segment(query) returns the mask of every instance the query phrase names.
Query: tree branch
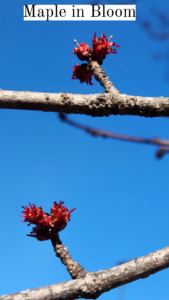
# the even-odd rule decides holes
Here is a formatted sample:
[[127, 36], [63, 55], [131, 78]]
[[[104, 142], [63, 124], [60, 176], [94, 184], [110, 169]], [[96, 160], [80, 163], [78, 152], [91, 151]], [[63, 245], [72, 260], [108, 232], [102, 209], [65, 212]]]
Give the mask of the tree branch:
[[159, 158], [163, 157], [165, 155], [163, 154], [169, 153], [169, 147], [165, 147], [161, 146], [156, 153], [156, 157]]
[[156, 145], [160, 146], [157, 152], [156, 153], [156, 157], [159, 158], [160, 158], [165, 154], [169, 152], [169, 140], [163, 140], [156, 137], [152, 139], [143, 138], [135, 137], [124, 135], [122, 135], [106, 131], [102, 131], [98, 129], [93, 129], [91, 128], [71, 120], [64, 114], [60, 113], [59, 115], [61, 120], [66, 123], [72, 126], [82, 130], [85, 131], [93, 136], [100, 136], [104, 138], [111, 138], [126, 141], [138, 143], [140, 143], [152, 145]]
[[135, 258], [134, 260], [107, 270], [103, 271], [87, 273], [85, 279], [76, 279], [71, 281], [44, 287], [33, 290], [27, 290], [22, 292], [9, 295], [0, 296], [0, 300], [63, 300], [68, 299], [68, 300], [81, 298], [88, 299], [95, 299], [103, 293], [115, 288], [134, 281], [139, 279], [148, 277], [150, 275], [160, 271], [169, 267], [169, 247], [167, 247], [162, 249], [144, 256], [140, 258]]
[[68, 251], [68, 248], [63, 245], [60, 239], [58, 234], [54, 236], [52, 236], [51, 240], [53, 245], [56, 256], [60, 258], [62, 263], [65, 265], [72, 279], [84, 278], [88, 272], [84, 270], [84, 268], [79, 265], [79, 263], [74, 261], [71, 257]]
[[0, 108], [13, 109], [19, 109], [57, 112], [71, 114], [69, 113], [82, 114], [102, 117], [100, 116], [118, 115], [116, 114], [125, 115], [135, 115], [149, 117], [169, 116], [169, 98], [161, 97], [148, 97], [132, 96], [124, 94], [120, 94], [118, 90], [113, 85], [109, 80], [105, 73], [97, 63], [93, 61], [90, 63], [95, 77], [105, 89], [105, 93], [85, 95], [78, 94], [58, 93], [60, 94], [50, 93], [25, 92], [7, 91], [0, 90]]
[[108, 79], [110, 78], [106, 75], [105, 71], [103, 71], [101, 67], [98, 63], [97, 61], [91, 61], [90, 63], [91, 69], [93, 72], [95, 78], [105, 90], [105, 93], [113, 93], [117, 95], [118, 96], [120, 94], [118, 90], [114, 87], [113, 83]]

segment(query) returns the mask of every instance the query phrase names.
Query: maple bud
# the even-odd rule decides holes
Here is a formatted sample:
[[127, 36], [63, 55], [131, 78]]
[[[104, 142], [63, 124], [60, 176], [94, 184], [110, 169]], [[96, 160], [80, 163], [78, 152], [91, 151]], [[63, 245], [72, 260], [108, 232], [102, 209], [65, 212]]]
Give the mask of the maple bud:
[[98, 61], [99, 64], [101, 65], [107, 54], [113, 53], [117, 54], [117, 53], [116, 49], [112, 49], [111, 46], [117, 47], [121, 47], [113, 42], [109, 42], [109, 41], [112, 37], [111, 35], [109, 39], [108, 39], [103, 32], [102, 36], [98, 39], [97, 40], [96, 34], [95, 32], [92, 42], [93, 55], [92, 56], [93, 60]]
[[[97, 40], [96, 33], [94, 33], [94, 36], [92, 42], [92, 48], [89, 47], [86, 43], [82, 43], [78, 44], [76, 40], [73, 41], [79, 46], [74, 48], [73, 53], [74, 54], [76, 54], [79, 59], [83, 61], [85, 60], [90, 63], [92, 60], [97, 62], [101, 65], [106, 57], [106, 55], [112, 53], [116, 53], [117, 55], [117, 52], [115, 48], [112, 49], [112, 46], [116, 47], [120, 47], [120, 46], [114, 43], [109, 41], [112, 37], [111, 35], [108, 39], [103, 32], [102, 36], [98, 39]], [[93, 72], [91, 71], [90, 64], [84, 64], [80, 65], [76, 64], [75, 67], [72, 67], [73, 70], [73, 74], [71, 79], [79, 79], [81, 83], [86, 82], [87, 84], [94, 85], [91, 81], [93, 76]]]
[[84, 64], [80, 65], [76, 64], [74, 68], [72, 66], [73, 74], [71, 79], [79, 79], [81, 83], [86, 82], [88, 84], [92, 85], [95, 84], [91, 82], [93, 76], [93, 72], [91, 70], [89, 65], [88, 64]]
[[28, 225], [32, 224], [36, 225], [28, 236], [34, 237], [41, 241], [51, 239], [52, 235], [56, 235], [59, 231], [63, 230], [66, 226], [68, 221], [70, 221], [70, 215], [75, 209], [75, 208], [70, 211], [69, 212], [66, 206], [65, 208], [62, 204], [65, 202], [60, 201], [58, 205], [55, 201], [51, 209], [51, 213], [50, 215], [44, 212], [40, 205], [37, 209], [34, 204], [29, 203], [30, 207], [24, 206], [23, 205], [24, 211], [21, 213], [25, 214], [21, 216], [25, 219], [21, 222], [26, 222], [30, 223]]
[[92, 50], [86, 43], [82, 43], [78, 44], [76, 40], [73, 41], [79, 46], [73, 49], [75, 50], [72, 51], [74, 55], [75, 53], [79, 59], [83, 61], [85, 61], [85, 60], [89, 62], [90, 59], [92, 55]]

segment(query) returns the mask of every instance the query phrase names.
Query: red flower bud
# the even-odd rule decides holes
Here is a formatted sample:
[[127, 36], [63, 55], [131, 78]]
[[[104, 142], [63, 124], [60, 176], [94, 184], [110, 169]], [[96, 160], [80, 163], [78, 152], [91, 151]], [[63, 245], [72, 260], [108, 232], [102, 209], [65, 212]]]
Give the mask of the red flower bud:
[[73, 52], [72, 50], [73, 54], [76, 54], [79, 59], [83, 61], [85, 61], [85, 60], [89, 62], [90, 57], [91, 59], [92, 54], [92, 50], [86, 43], [82, 43], [78, 44], [75, 39], [74, 42], [77, 43], [78, 47], [74, 48]]
[[92, 70], [91, 72], [90, 68], [88, 64], [83, 64], [79, 66], [77, 63], [76, 66], [73, 68], [72, 66], [73, 74], [71, 79], [79, 79], [81, 83], [86, 82], [88, 84], [92, 85], [95, 84], [91, 82], [93, 75]]
[[28, 236], [31, 236], [36, 238], [41, 241], [50, 239], [53, 235], [64, 229], [66, 226], [68, 221], [70, 221], [70, 215], [75, 209], [75, 208], [70, 211], [68, 211], [67, 207], [61, 205], [65, 202], [60, 201], [58, 205], [55, 201], [53, 206], [51, 209], [51, 215], [44, 213], [40, 205], [37, 209], [33, 203], [32, 206], [29, 202], [30, 206], [30, 207], [25, 206], [23, 211], [24, 215], [20, 217], [24, 217], [24, 221], [21, 222], [29, 222], [28, 226], [29, 225], [32, 224], [36, 225]]
[[25, 215], [20, 217], [24, 217], [24, 220], [21, 222], [29, 222], [31, 224], [45, 223], [45, 219], [47, 216], [47, 214], [43, 212], [42, 208], [41, 207], [40, 205], [37, 209], [33, 203], [32, 206], [29, 202], [30, 207], [24, 206], [26, 207], [22, 206], [24, 209], [25, 210], [21, 212]]
[[48, 227], [36, 226], [38, 227], [33, 227], [31, 233], [26, 236], [28, 236], [33, 237], [40, 241], [42, 241], [50, 239], [50, 232]]
[[112, 42], [109, 42], [109, 41], [111, 37], [109, 39], [105, 36], [104, 32], [101, 37], [97, 40], [96, 34], [95, 32], [92, 42], [93, 42], [92, 46], [93, 50], [93, 54], [92, 56], [93, 60], [99, 61], [98, 62], [99, 64], [103, 64], [102, 63], [105, 58], [107, 54], [113, 53], [117, 53], [116, 50], [117, 49], [112, 49], [111, 46], [117, 47], [121, 47]]
[[[112, 49], [112, 46], [117, 47], [121, 47], [119, 46], [113, 42], [108, 41], [113, 37], [107, 38], [104, 33], [102, 35], [98, 40], [95, 32], [92, 42], [92, 48], [89, 47], [86, 43], [82, 43], [78, 44], [76, 40], [73, 41], [79, 46], [75, 48], [74, 47], [73, 53], [77, 55], [79, 59], [83, 61], [85, 60], [89, 62], [93, 61], [92, 60], [96, 61], [101, 65], [107, 54], [113, 53], [117, 54], [116, 49]], [[93, 72], [91, 71], [90, 66], [89, 64], [82, 64], [80, 67], [77, 63], [74, 69], [72, 66], [73, 72], [73, 74], [71, 79], [79, 79], [81, 83], [86, 82], [87, 84], [94, 85], [91, 81], [93, 76]]]

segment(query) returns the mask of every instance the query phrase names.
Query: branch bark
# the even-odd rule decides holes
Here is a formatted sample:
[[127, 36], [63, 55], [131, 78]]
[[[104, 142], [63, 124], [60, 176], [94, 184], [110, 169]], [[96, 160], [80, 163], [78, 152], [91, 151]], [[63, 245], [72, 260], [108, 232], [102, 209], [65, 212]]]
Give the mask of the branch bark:
[[93, 129], [91, 128], [74, 121], [70, 120], [65, 114], [59, 114], [60, 119], [64, 122], [72, 126], [82, 130], [90, 134], [95, 137], [100, 136], [104, 138], [111, 138], [126, 141], [138, 143], [153, 145], [157, 145], [160, 146], [157, 152], [156, 151], [156, 156], [157, 158], [161, 158], [164, 154], [169, 153], [169, 140], [163, 140], [156, 137], [152, 139], [135, 137], [124, 135], [122, 135], [106, 131], [99, 130], [97, 129]]
[[162, 158], [164, 155], [165, 154], [169, 153], [169, 147], [165, 147], [161, 146], [156, 153], [156, 157], [158, 158]]
[[113, 268], [103, 271], [87, 273], [85, 279], [76, 279], [71, 281], [44, 287], [33, 290], [27, 290], [22, 292], [9, 295], [0, 296], [0, 300], [63, 300], [68, 299], [68, 300], [81, 298], [88, 299], [95, 299], [103, 293], [120, 286], [139, 279], [148, 277], [153, 274], [169, 267], [169, 247], [167, 247], [162, 249], [144, 256], [140, 258], [136, 258], [131, 261]]
[[59, 237], [59, 233], [51, 238], [52, 245], [53, 245], [56, 256], [60, 258], [62, 263], [65, 265], [72, 279], [84, 278], [88, 272], [81, 266], [80, 266], [78, 262], [75, 262], [72, 258], [69, 253], [68, 248], [63, 245]]
[[158, 117], [162, 116], [164, 117], [169, 116], [169, 97], [148, 97], [132, 96], [124, 94], [120, 94], [118, 90], [115, 88], [97, 62], [92, 61], [90, 64], [96, 79], [105, 89], [105, 93], [85, 95], [78, 94], [58, 93], [60, 94], [50, 93], [25, 92], [7, 91], [0, 90], [0, 108], [11, 109], [18, 109], [57, 112], [71, 114], [69, 113], [78, 114], [82, 114], [101, 117], [101, 116], [118, 115], [116, 114], [125, 115], [135, 115], [149, 117]]

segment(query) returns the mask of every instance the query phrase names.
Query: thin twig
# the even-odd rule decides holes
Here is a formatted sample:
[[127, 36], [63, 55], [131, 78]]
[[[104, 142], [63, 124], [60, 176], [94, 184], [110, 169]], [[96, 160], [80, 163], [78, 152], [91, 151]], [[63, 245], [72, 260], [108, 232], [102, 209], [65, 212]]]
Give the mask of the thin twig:
[[95, 79], [99, 82], [102, 87], [104, 87], [106, 93], [117, 93], [118, 96], [120, 94], [118, 90], [114, 87], [113, 83], [108, 79], [110, 78], [106, 75], [105, 71], [103, 71], [101, 67], [98, 63], [97, 61], [91, 61], [90, 63], [91, 69], [93, 72]]
[[156, 137], [157, 138], [150, 139], [135, 137], [128, 136], [126, 135], [122, 135], [106, 131], [102, 131], [97, 129], [93, 129], [89, 127], [83, 125], [77, 122], [71, 120], [64, 114], [59, 114], [61, 120], [66, 123], [77, 128], [85, 131], [90, 134], [94, 136], [100, 136], [106, 138], [111, 138], [121, 140], [138, 143], [148, 144], [152, 145], [156, 145], [160, 146], [160, 147], [157, 152], [156, 155], [157, 158], [161, 158], [164, 154], [165, 153], [169, 152], [169, 140], [162, 140]]
[[160, 147], [156, 153], [156, 157], [158, 158], [162, 158], [164, 155], [165, 154], [169, 153], [169, 147], [162, 147], [164, 146]]
[[75, 279], [84, 278], [88, 272], [76, 262], [72, 259], [68, 251], [68, 248], [63, 245], [59, 237], [59, 234], [52, 236], [51, 241], [54, 248], [54, 250], [56, 254], [56, 256], [60, 258], [62, 263], [65, 265], [72, 279]]

